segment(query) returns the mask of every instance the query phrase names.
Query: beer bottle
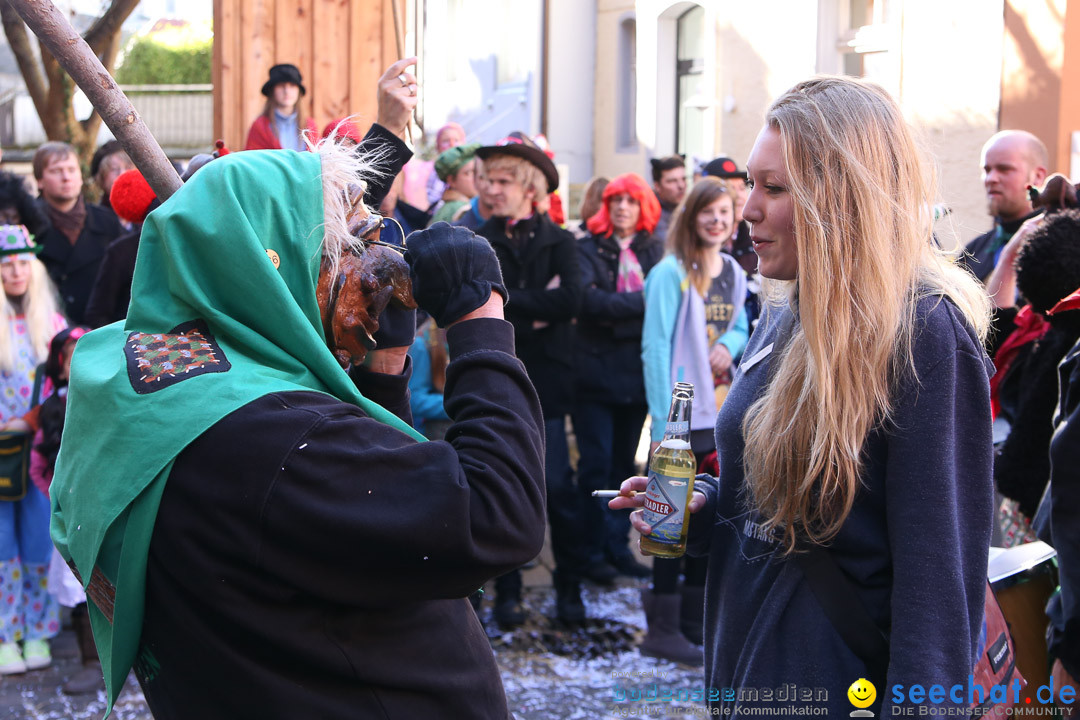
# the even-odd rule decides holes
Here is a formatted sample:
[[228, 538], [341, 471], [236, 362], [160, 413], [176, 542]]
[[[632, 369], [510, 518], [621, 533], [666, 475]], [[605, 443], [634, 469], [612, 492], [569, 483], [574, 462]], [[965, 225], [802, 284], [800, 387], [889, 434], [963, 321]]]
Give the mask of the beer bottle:
[[648, 481], [644, 503], [644, 521], [652, 527], [651, 534], [640, 538], [640, 547], [643, 553], [664, 557], [680, 557], [685, 553], [689, 518], [688, 505], [692, 495], [696, 464], [690, 441], [690, 422], [693, 391], [693, 383], [677, 382], [673, 390], [671, 405], [662, 442], [650, 459]]

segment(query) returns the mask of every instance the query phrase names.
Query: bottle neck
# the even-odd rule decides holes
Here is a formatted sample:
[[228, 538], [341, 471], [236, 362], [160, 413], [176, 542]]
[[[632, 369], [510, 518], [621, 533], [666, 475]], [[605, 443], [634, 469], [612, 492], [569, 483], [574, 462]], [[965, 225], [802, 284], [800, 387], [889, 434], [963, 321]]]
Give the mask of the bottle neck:
[[667, 421], [663, 438], [665, 440], [677, 440], [689, 442], [690, 436], [691, 398], [681, 397], [676, 394], [673, 398]]

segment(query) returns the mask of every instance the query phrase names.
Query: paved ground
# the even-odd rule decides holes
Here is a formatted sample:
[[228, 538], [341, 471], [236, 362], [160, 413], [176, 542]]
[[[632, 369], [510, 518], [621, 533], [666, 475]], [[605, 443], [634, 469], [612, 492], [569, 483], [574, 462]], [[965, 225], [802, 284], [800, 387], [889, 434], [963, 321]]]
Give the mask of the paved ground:
[[[21, 675], [0, 677], [0, 716], [3, 720], [14, 719], [52, 720], [101, 719], [105, 706], [104, 691], [94, 695], [69, 697], [60, 692], [60, 687], [72, 673], [80, 669], [77, 646], [74, 633], [66, 628], [52, 643], [53, 663], [50, 667]], [[140, 689], [132, 676], [117, 703], [111, 716], [112, 720], [152, 720]]]
[[[704, 717], [704, 709], [690, 702], [647, 705], [640, 702], [615, 702], [617, 692], [637, 690], [647, 692], [651, 684], [687, 690], [702, 686], [701, 670], [641, 657], [633, 647], [645, 625], [638, 598], [639, 582], [623, 580], [609, 590], [586, 584], [586, 598], [590, 619], [608, 619], [612, 622], [589, 622], [594, 630], [610, 629], [579, 635], [551, 630], [545, 617], [554, 614], [549, 572], [543, 556], [537, 567], [527, 572], [525, 603], [532, 617], [526, 627], [508, 635], [492, 631], [492, 644], [502, 672], [510, 707], [519, 720], [560, 720], [640, 717], [652, 710], [648, 717], [671, 718]], [[54, 660], [52, 667], [23, 675], [0, 677], [0, 720], [98, 720], [104, 709], [104, 694], [68, 698], [58, 688], [78, 666], [74, 634], [67, 629], [53, 642]], [[131, 677], [113, 712], [111, 720], [152, 720], [136, 681]], [[553, 637], [566, 654], [551, 653]], [[490, 616], [490, 601], [481, 609], [481, 618]]]

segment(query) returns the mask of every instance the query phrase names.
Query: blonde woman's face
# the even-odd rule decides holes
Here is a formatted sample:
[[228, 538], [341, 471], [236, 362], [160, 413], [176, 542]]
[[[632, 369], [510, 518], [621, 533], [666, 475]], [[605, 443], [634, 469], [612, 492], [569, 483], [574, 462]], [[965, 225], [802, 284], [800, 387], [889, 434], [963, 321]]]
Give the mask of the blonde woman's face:
[[22, 297], [27, 292], [31, 271], [31, 255], [25, 254], [5, 256], [0, 262], [0, 276], [5, 294], [11, 298]]
[[767, 125], [759, 134], [747, 164], [749, 194], [743, 210], [743, 217], [750, 225], [750, 233], [754, 249], [759, 259], [759, 272], [765, 277], [778, 280], [793, 280], [797, 278], [798, 261], [794, 229], [794, 202], [790, 192], [787, 172], [783, 161], [779, 131]]

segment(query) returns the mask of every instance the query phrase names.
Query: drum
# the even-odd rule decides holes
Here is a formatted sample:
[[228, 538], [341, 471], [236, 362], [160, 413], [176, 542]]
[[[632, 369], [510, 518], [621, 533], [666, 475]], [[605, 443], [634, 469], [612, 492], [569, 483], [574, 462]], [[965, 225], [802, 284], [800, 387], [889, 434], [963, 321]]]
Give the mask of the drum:
[[1049, 622], [1045, 610], [1047, 602], [1057, 587], [1057, 575], [1054, 560], [1056, 553], [1052, 547], [1039, 540], [1006, 549], [991, 547], [988, 569], [988, 577], [1004, 616], [1009, 625], [1015, 647], [1017, 667], [1028, 683], [1021, 695], [1021, 704], [1030, 697], [1032, 703], [1037, 703], [1035, 693], [1040, 686], [1048, 683], [1049, 673], [1046, 633]]

